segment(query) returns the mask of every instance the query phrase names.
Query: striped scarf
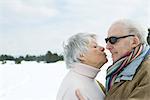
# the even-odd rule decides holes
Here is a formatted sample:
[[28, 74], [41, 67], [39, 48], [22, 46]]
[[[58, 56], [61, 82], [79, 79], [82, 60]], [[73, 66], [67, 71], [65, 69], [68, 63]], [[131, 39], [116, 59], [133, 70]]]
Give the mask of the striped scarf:
[[140, 55], [143, 49], [143, 45], [141, 44], [139, 45], [133, 49], [130, 53], [128, 53], [124, 56], [118, 60], [110, 66], [109, 66], [107, 70], [106, 81], [106, 92], [108, 92], [111, 87], [112, 87], [115, 82], [116, 77], [120, 74], [118, 73], [121, 73], [126, 66], [128, 65], [135, 59]]

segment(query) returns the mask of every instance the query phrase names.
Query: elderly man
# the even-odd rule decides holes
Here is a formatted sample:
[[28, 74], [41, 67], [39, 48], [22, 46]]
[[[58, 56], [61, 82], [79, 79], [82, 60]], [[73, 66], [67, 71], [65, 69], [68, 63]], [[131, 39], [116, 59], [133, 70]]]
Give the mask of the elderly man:
[[[106, 95], [105, 100], [149, 100], [150, 96], [150, 48], [147, 44], [146, 37], [146, 33], [148, 32], [143, 31], [142, 28], [141, 28], [131, 21], [129, 20], [123, 19], [125, 20], [119, 20], [112, 24], [108, 31], [108, 35], [106, 39], [105, 39], [107, 44], [106, 47], [111, 53], [112, 55], [113, 64], [112, 65], [108, 67], [107, 71], [106, 80]], [[78, 93], [81, 91], [76, 91], [76, 95], [78, 96], [79, 100], [85, 100], [83, 96], [82, 98], [82, 93]]]

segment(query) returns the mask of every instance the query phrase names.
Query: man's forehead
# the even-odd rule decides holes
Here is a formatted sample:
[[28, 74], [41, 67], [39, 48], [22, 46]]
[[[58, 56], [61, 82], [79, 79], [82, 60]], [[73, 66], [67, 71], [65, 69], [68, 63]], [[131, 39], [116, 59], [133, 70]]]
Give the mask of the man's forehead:
[[113, 25], [109, 28], [107, 36], [109, 37], [112, 36], [119, 36], [126, 35], [127, 34], [127, 30], [125, 28], [122, 24], [115, 24]]

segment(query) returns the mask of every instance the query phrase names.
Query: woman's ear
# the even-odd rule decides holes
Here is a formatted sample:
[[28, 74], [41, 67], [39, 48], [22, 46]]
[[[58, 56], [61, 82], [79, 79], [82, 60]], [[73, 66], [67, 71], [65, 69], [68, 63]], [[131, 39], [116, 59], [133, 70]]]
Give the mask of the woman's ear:
[[132, 44], [131, 42], [133, 48], [140, 44], [140, 41], [138, 37], [136, 36], [134, 36], [132, 40]]
[[84, 54], [80, 54], [79, 58], [78, 59], [82, 62], [86, 61], [85, 60], [85, 55]]

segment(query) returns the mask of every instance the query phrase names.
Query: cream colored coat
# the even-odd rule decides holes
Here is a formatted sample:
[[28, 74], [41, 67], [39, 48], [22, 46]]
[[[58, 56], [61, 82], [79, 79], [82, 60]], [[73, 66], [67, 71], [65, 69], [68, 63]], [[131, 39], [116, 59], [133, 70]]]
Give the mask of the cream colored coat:
[[88, 100], [103, 100], [105, 95], [102, 90], [99, 86], [95, 79], [95, 78], [97, 74], [100, 70], [96, 68], [83, 64], [79, 63], [75, 63], [77, 64], [71, 65], [72, 67], [70, 70], [70, 71], [66, 76], [63, 81], [58, 92], [56, 100], [78, 100], [75, 94], [75, 90], [78, 89], [79, 89], [81, 93], [83, 96], [84, 97]]

